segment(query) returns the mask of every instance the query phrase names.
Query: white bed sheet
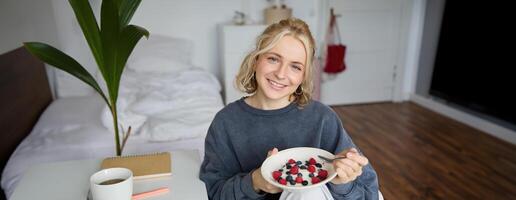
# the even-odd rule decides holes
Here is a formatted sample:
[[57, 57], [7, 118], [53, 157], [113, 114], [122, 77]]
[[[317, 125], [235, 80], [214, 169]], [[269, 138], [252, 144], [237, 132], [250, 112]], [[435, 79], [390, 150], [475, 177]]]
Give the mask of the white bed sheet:
[[[24, 172], [31, 166], [42, 163], [70, 160], [77, 160], [115, 156], [114, 134], [102, 125], [100, 116], [104, 103], [98, 95], [94, 96], [61, 98], [52, 102], [42, 115], [29, 136], [19, 145], [9, 160], [2, 174], [1, 185], [8, 198], [12, 193], [16, 185], [21, 178]], [[201, 158], [204, 152], [204, 137], [177, 141], [157, 142], [149, 142], [141, 136], [135, 135], [129, 138], [123, 153], [125, 155], [177, 150], [188, 149], [197, 149]]]
[[[193, 67], [186, 69], [181, 69], [174, 72], [150, 72], [146, 73], [136, 72], [129, 70], [125, 70], [120, 85], [120, 92], [117, 103], [119, 124], [123, 127], [131, 126], [133, 135], [144, 135], [148, 139], [154, 141], [171, 141], [199, 137], [206, 134], [209, 124], [215, 115], [224, 106], [220, 93], [221, 89], [220, 84], [214, 75], [202, 69]], [[113, 130], [113, 124], [110, 109], [107, 105], [103, 108], [102, 124], [110, 130]]]

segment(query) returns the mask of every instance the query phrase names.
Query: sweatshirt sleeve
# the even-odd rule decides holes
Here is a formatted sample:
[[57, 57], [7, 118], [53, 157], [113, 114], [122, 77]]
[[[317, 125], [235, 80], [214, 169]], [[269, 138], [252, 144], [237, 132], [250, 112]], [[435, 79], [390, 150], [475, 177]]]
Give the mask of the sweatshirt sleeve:
[[254, 191], [252, 184], [251, 172], [244, 173], [240, 172], [239, 165], [235, 155], [234, 150], [229, 143], [229, 139], [220, 131], [224, 131], [219, 124], [214, 121], [208, 131], [205, 142], [205, 154], [203, 162], [201, 166], [199, 177], [205, 183], [210, 200], [226, 200], [249, 199], [261, 199], [265, 196], [259, 194]]
[[[351, 199], [356, 200], [361, 199], [366, 200], [375, 199], [375, 200], [379, 198], [378, 193], [379, 191], [377, 175], [371, 164], [364, 166], [361, 175], [351, 182], [343, 184], [334, 184], [330, 182], [327, 185], [333, 197], [337, 200], [344, 200]], [[324, 134], [330, 134], [323, 137], [328, 139], [323, 141], [323, 147], [335, 154], [349, 148], [354, 147], [361, 152], [355, 145], [343, 127], [339, 117], [335, 112], [331, 112], [330, 116], [324, 127]]]

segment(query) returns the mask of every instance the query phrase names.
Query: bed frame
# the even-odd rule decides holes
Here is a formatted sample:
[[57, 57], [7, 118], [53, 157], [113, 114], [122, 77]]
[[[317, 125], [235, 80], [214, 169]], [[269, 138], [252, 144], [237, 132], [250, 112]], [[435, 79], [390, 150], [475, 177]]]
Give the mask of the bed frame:
[[[30, 132], [41, 114], [52, 100], [52, 96], [45, 68], [44, 63], [29, 53], [23, 46], [7, 53], [0, 55], [0, 129], [0, 172], [2, 172], [8, 160], [18, 145]], [[1, 189], [0, 200], [6, 197]]]

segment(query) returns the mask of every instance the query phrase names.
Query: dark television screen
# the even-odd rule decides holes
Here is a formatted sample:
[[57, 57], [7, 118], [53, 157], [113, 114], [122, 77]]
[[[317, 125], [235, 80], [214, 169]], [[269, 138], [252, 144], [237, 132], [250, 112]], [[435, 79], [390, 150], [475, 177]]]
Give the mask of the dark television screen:
[[487, 115], [511, 124], [516, 124], [516, 77], [515, 68], [516, 54], [513, 46], [516, 35], [513, 30], [514, 24], [513, 16], [509, 16], [511, 6], [506, 3], [494, 3], [463, 1], [447, 1], [444, 11], [430, 90], [430, 94], [450, 102]]

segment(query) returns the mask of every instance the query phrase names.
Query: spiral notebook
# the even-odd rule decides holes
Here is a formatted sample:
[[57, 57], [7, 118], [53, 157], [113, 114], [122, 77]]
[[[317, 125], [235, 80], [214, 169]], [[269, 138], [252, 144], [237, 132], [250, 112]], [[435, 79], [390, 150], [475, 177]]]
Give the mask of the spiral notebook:
[[107, 158], [102, 161], [101, 168], [103, 169], [117, 167], [121, 167], [130, 169], [133, 173], [133, 179], [137, 180], [140, 179], [154, 178], [156, 177], [171, 176], [171, 156], [169, 152], [163, 152], [159, 153], [140, 155], [133, 155], [117, 157], [113, 157]]

